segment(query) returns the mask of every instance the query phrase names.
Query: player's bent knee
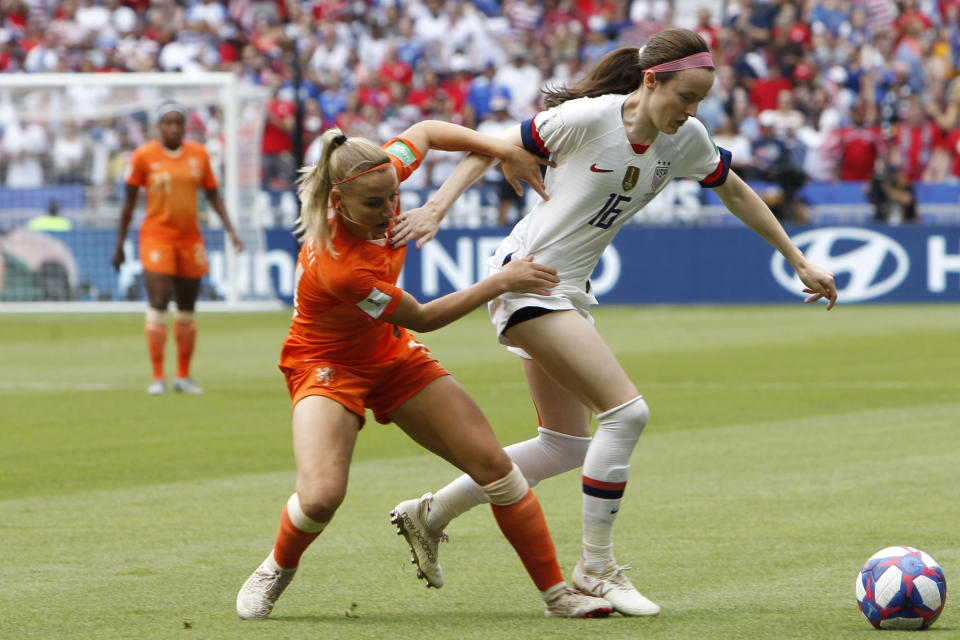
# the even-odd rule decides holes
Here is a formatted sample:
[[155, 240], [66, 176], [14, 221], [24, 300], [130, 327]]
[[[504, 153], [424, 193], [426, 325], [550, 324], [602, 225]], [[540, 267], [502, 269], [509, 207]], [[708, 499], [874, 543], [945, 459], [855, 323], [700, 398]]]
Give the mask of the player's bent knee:
[[649, 407], [641, 395], [617, 407], [597, 415], [598, 423], [598, 436], [601, 431], [619, 439], [636, 441], [640, 436], [649, 420], [650, 414]]
[[166, 325], [167, 311], [150, 306], [146, 309], [145, 318], [147, 324]]
[[342, 503], [345, 496], [345, 492], [322, 490], [298, 489], [299, 502], [300, 508], [305, 516], [316, 522], [326, 522], [331, 520], [336, 511]]
[[472, 462], [463, 469], [476, 483], [482, 486], [495, 481], [509, 474], [514, 465], [512, 460], [503, 450], [498, 448], [489, 455], [481, 459]]
[[574, 436], [548, 429], [544, 427], [538, 427], [539, 433], [538, 437], [544, 450], [554, 462], [559, 474], [582, 466], [585, 457], [590, 445], [591, 437]]

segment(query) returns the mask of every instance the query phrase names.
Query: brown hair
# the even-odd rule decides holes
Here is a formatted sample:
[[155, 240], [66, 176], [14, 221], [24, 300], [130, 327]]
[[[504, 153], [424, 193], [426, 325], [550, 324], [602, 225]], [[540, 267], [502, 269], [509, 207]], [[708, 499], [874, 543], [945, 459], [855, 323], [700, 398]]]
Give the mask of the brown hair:
[[[688, 29], [670, 29], [654, 34], [643, 48], [631, 47], [621, 47], [604, 55], [584, 78], [571, 87], [561, 87], [544, 90], [546, 108], [557, 106], [568, 100], [584, 97], [595, 97], [608, 94], [630, 94], [642, 84], [644, 71], [654, 66], [698, 53], [709, 52], [708, 45], [700, 35]], [[656, 72], [657, 80], [664, 82], [668, 81], [678, 72]]]
[[[324, 248], [332, 255], [336, 257], [330, 238], [328, 218], [330, 192], [334, 183], [375, 167], [390, 162], [388, 154], [373, 142], [361, 137], [346, 137], [338, 128], [331, 128], [321, 135], [322, 149], [321, 156], [316, 165], [302, 168], [298, 188], [301, 205], [296, 231], [314, 239], [318, 246]], [[348, 181], [337, 187], [343, 192], [351, 193], [355, 188], [354, 182]]]

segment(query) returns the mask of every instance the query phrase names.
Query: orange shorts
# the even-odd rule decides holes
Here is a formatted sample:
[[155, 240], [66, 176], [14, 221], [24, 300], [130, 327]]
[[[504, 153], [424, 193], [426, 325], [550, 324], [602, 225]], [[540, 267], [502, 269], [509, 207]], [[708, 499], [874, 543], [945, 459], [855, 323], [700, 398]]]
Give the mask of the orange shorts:
[[372, 410], [377, 421], [383, 425], [391, 422], [389, 414], [412, 397], [432, 381], [449, 373], [432, 356], [425, 346], [417, 342], [416, 347], [396, 357], [379, 362], [365, 365], [344, 364], [319, 360], [311, 362], [310, 366], [297, 369], [281, 368], [285, 375], [293, 407], [302, 399], [309, 396], [325, 396], [337, 402], [364, 420], [364, 412], [367, 407]]
[[208, 266], [205, 250], [202, 241], [183, 243], [172, 243], [168, 241], [146, 238], [141, 238], [139, 245], [139, 256], [144, 270], [176, 277], [193, 279], [200, 278], [208, 272]]

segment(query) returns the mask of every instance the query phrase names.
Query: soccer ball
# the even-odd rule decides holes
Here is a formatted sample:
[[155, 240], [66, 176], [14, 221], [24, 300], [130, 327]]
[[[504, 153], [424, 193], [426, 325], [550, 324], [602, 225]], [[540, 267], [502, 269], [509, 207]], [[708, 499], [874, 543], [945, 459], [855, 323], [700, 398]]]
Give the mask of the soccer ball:
[[879, 551], [869, 558], [858, 573], [855, 586], [856, 596], [860, 609], [873, 626], [879, 629], [927, 629], [939, 616], [946, 600], [946, 584], [943, 572], [934, 559], [923, 551], [907, 546], [891, 546]]

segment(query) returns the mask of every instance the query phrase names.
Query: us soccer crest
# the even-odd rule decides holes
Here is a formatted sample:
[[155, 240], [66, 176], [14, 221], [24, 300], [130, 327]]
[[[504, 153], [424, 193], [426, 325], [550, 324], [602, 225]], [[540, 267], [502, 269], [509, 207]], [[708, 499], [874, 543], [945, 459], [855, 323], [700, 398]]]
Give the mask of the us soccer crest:
[[629, 191], [635, 187], [638, 181], [640, 172], [638, 167], [632, 166], [628, 166], [622, 182], [623, 191]]
[[663, 184], [669, 174], [670, 162], [661, 160], [659, 160], [654, 170], [654, 176], [651, 185], [651, 189], [656, 192]]

